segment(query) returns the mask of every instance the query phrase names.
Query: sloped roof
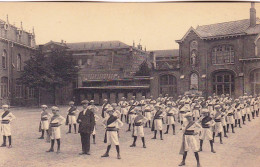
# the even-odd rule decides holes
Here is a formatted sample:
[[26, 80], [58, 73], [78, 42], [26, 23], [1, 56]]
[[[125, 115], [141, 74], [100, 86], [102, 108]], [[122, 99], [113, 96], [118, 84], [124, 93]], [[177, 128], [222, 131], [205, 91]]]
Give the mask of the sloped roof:
[[105, 49], [126, 48], [130, 46], [122, 42], [118, 41], [95, 41], [93, 42], [87, 42], [71, 43], [66, 43], [67, 46], [72, 50], [90, 50], [101, 49]]
[[[220, 23], [207, 25], [199, 26], [196, 29], [196, 30], [200, 35], [202, 37], [207, 37], [222, 36], [240, 34], [245, 34], [248, 29], [250, 25], [250, 21], [249, 19], [245, 19], [243, 20], [233, 21]], [[257, 19], [257, 20], [259, 24], [259, 19]]]
[[252, 27], [250, 27], [250, 19], [246, 19], [234, 21], [219, 23], [207, 25], [197, 26], [197, 28], [195, 29], [191, 27], [181, 40], [176, 40], [176, 42], [180, 42], [183, 41], [190, 32], [190, 31], [194, 31], [200, 38], [205, 39], [215, 37], [221, 37], [226, 36], [239, 35], [256, 34], [260, 33], [260, 20], [258, 17], [256, 20], [256, 26]]
[[170, 50], [157, 50], [151, 51], [149, 52], [153, 52], [156, 56], [157, 57], [172, 57], [170, 56], [174, 57], [178, 57], [179, 55], [179, 50], [177, 49], [174, 49]]

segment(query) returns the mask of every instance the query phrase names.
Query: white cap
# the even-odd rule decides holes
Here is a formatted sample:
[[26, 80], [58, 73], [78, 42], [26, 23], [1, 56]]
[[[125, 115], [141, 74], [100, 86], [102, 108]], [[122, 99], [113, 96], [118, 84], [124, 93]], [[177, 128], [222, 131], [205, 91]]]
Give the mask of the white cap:
[[41, 108], [48, 108], [48, 106], [46, 105], [41, 105]]
[[6, 105], [2, 105], [2, 108], [9, 108], [9, 106], [5, 104]]
[[55, 111], [59, 111], [59, 108], [55, 106], [51, 107], [51, 109]]

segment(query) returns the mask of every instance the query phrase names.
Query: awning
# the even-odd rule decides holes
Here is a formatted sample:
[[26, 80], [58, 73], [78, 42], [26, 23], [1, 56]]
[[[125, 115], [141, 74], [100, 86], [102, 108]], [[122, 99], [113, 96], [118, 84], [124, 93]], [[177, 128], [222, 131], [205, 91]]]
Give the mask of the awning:
[[110, 89], [110, 90], [113, 89], [150, 89], [150, 86], [148, 85], [144, 86], [104, 86], [100, 87], [102, 86], [98, 87], [99, 86], [95, 87], [79, 87], [75, 89], [77, 90], [84, 89], [88, 90], [97, 89], [101, 90]]

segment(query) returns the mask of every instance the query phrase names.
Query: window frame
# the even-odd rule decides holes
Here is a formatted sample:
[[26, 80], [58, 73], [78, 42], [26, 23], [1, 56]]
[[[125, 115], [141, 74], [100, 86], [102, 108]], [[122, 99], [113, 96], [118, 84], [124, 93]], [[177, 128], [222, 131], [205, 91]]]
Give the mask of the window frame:
[[235, 51], [233, 45], [225, 44], [221, 44], [223, 45], [218, 45], [214, 47], [213, 48], [211, 52], [211, 61], [212, 65], [222, 65], [231, 64], [235, 64]]
[[2, 53], [2, 67], [3, 69], [7, 69], [7, 63], [8, 65], [7, 60], [7, 51], [4, 49]]
[[17, 71], [22, 71], [22, 57], [20, 53], [18, 55], [17, 53], [16, 60], [16, 65]]

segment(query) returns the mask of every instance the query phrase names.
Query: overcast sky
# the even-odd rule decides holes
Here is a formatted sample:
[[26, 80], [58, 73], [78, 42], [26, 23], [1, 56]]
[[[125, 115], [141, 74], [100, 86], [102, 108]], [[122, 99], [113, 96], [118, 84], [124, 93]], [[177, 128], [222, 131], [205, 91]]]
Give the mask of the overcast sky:
[[[137, 43], [141, 40], [142, 45], [147, 47], [147, 50], [178, 49], [178, 45], [175, 40], [181, 39], [191, 26], [203, 25], [237, 20], [249, 18], [249, 10], [251, 6], [249, 2], [243, 3], [81, 3], [56, 3], [38, 2], [14, 3], [0, 2], [0, 18], [6, 21], [6, 15], [9, 14], [9, 22], [19, 27], [22, 20], [24, 28], [28, 31], [35, 27], [36, 39], [37, 44], [41, 44], [49, 42], [50, 40], [57, 41], [66, 40], [68, 43], [75, 42], [119, 40], [132, 46], [133, 40]], [[260, 4], [256, 3], [257, 16], [260, 16]]]

